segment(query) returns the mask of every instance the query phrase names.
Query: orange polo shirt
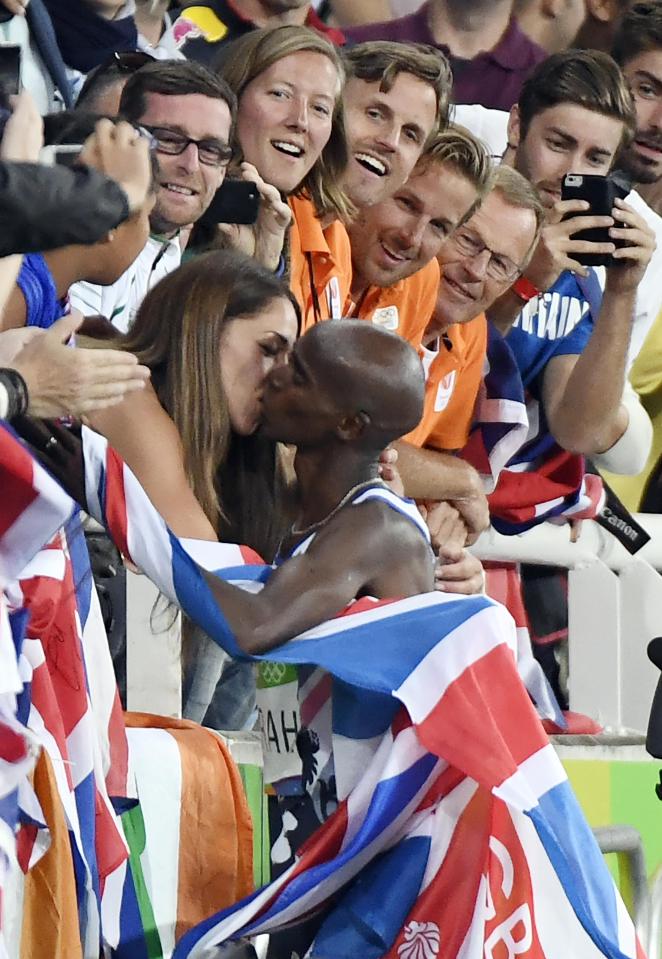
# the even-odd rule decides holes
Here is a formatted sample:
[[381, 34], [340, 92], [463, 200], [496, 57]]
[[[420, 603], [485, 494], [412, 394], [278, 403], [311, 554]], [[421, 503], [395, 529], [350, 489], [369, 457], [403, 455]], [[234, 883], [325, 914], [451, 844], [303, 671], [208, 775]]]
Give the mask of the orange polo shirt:
[[418, 426], [403, 439], [418, 447], [429, 447], [443, 451], [461, 450], [468, 441], [477, 399], [483, 378], [487, 344], [487, 323], [485, 315], [481, 315], [465, 324], [455, 324], [433, 345], [439, 349], [421, 348], [420, 352], [426, 376], [426, 386], [423, 416]]
[[[323, 229], [310, 199], [291, 196], [289, 203], [294, 218], [290, 231], [290, 287], [302, 310], [302, 333], [314, 325], [316, 321], [342, 317], [344, 305], [350, 290], [352, 274], [350, 242], [346, 229], [340, 221], [335, 221]], [[311, 272], [313, 278], [314, 292], [311, 283]]]
[[436, 304], [440, 273], [437, 261], [433, 259], [423, 268], [411, 276], [389, 287], [384, 288], [373, 286], [369, 288], [356, 305], [349, 300], [346, 304], [346, 315], [366, 319], [386, 329], [397, 333], [409, 342], [415, 349], [420, 350], [422, 337], [434, 310]]

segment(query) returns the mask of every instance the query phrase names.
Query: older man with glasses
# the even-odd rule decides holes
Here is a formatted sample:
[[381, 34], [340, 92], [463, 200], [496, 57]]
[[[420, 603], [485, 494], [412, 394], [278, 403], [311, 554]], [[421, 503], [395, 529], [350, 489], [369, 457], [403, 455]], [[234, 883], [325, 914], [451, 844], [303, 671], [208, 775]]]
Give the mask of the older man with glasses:
[[152, 138], [158, 170], [155, 206], [150, 217], [151, 235], [143, 251], [117, 282], [107, 287], [84, 283], [75, 284], [71, 292], [72, 304], [84, 314], [105, 316], [121, 331], [128, 330], [147, 291], [161, 279], [179, 266], [185, 241], [192, 225], [203, 215], [224, 179], [231, 154], [230, 142], [236, 107], [234, 96], [224, 82], [199, 65], [183, 62], [148, 63], [131, 75], [123, 90], [120, 106], [123, 117], [147, 131]]

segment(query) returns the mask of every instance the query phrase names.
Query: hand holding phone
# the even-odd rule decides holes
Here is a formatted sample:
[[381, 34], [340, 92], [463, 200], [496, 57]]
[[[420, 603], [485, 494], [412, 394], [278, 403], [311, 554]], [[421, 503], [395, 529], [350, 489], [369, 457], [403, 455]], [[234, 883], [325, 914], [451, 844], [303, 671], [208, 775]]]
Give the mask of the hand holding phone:
[[257, 221], [260, 205], [260, 196], [256, 183], [243, 180], [226, 179], [216, 192], [208, 208], [199, 221], [205, 225], [215, 225], [225, 223], [243, 225], [252, 225]]
[[[585, 216], [589, 218], [599, 217], [612, 218], [616, 199], [624, 199], [627, 194], [627, 190], [610, 177], [594, 175], [567, 174], [562, 183], [562, 201], [581, 200], [590, 204]], [[604, 246], [610, 244], [614, 250], [624, 245], [624, 239], [614, 239], [610, 234], [610, 227], [614, 225], [612, 220], [611, 224], [600, 226], [590, 225], [571, 234], [572, 240], [579, 243], [595, 245], [595, 249], [585, 248], [574, 252], [573, 258], [583, 266], [607, 266], [612, 262], [613, 252], [605, 252]], [[566, 214], [564, 221], [571, 218], [581, 221], [585, 215], [575, 213]]]

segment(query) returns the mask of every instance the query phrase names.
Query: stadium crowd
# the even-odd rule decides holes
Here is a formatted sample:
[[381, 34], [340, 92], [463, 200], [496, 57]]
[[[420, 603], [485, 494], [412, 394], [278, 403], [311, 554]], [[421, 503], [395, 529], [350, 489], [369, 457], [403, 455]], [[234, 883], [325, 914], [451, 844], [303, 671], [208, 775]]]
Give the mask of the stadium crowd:
[[[23, 871], [41, 868], [55, 904], [63, 871], [38, 856], [40, 834], [72, 836], [74, 913], [51, 923], [76, 929], [82, 951], [34, 934], [32, 957], [98, 956], [113, 946], [110, 897], [125, 838], [89, 853], [131, 792], [126, 760], [126, 566], [152, 577], [167, 600], [183, 609], [181, 717], [214, 730], [262, 730], [272, 807], [273, 876], [287, 872], [299, 847], [328, 819], [344, 795], [321, 701], [332, 695], [309, 667], [273, 688], [260, 657], [364, 602], [462, 596], [503, 602], [516, 622], [518, 674], [547, 729], [596, 730], [592, 719], [567, 713], [567, 614], [562, 571], [480, 563], [470, 548], [489, 526], [512, 535], [551, 519], [581, 536], [580, 522], [609, 508], [662, 510], [662, 0], [372, 0], [315, 4], [298, 0], [0, 0], [0, 491], [0, 656], [4, 665], [0, 705], [0, 885], [16, 842]], [[215, 577], [195, 550], [195, 591], [185, 592], [177, 557], [192, 541], [242, 545], [244, 562], [268, 564], [271, 576], [259, 593]], [[271, 936], [270, 957], [305, 956], [320, 928], [319, 917]], [[237, 865], [232, 895], [200, 905], [178, 934], [251, 890]], [[173, 572], [161, 579], [155, 552], [173, 548]], [[295, 737], [279, 736], [274, 727], [293, 710]], [[43, 823], [23, 793], [29, 777], [43, 813]], [[24, 888], [36, 918], [44, 887]], [[98, 824], [86, 841], [85, 802]]]

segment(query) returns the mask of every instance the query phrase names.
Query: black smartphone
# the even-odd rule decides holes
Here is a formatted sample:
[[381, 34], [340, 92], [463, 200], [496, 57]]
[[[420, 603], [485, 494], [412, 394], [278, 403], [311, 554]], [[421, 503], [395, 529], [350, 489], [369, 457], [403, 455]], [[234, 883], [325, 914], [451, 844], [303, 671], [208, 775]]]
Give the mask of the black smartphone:
[[210, 205], [199, 221], [208, 226], [222, 223], [251, 225], [255, 223], [259, 214], [260, 196], [255, 183], [241, 180], [230, 180], [226, 179], [216, 193]]
[[0, 88], [5, 96], [10, 96], [17, 95], [21, 90], [21, 46], [7, 43], [0, 43]]
[[[610, 216], [617, 198], [624, 199], [629, 191], [610, 176], [567, 174], [562, 183], [562, 200], [585, 200], [591, 205], [585, 215]], [[615, 247], [623, 246], [623, 241], [613, 240], [609, 235], [609, 227], [579, 230], [573, 235], [573, 239], [596, 243], [614, 243]], [[572, 255], [573, 259], [585, 266], [607, 266], [611, 261], [611, 254], [600, 254], [585, 253]], [[565, 219], [582, 215], [575, 213], [566, 214]]]

